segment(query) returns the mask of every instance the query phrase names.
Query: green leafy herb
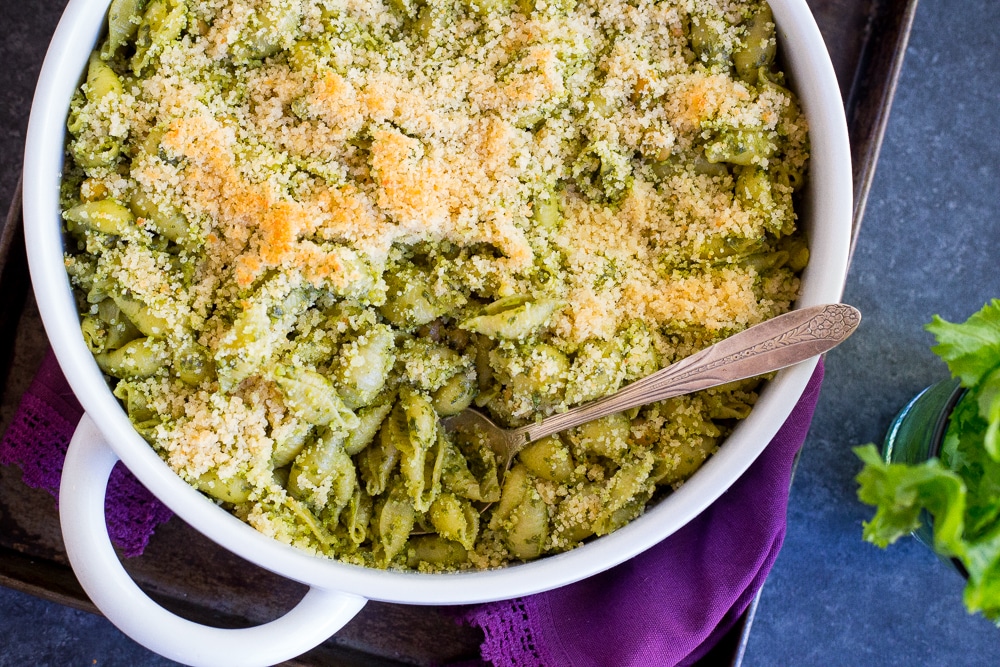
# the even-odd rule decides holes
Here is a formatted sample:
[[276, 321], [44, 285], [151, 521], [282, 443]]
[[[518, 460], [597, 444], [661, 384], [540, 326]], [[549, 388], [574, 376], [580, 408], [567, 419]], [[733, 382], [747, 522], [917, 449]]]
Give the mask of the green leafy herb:
[[932, 350], [946, 362], [951, 373], [967, 390], [953, 410], [938, 457], [916, 465], [884, 462], [872, 443], [853, 450], [865, 465], [857, 477], [859, 500], [877, 508], [872, 520], [864, 524], [864, 539], [883, 548], [921, 526], [921, 513], [926, 510], [933, 518], [933, 547], [942, 556], [959, 559], [969, 574], [963, 601], [970, 612], [979, 612], [1000, 625], [1000, 300], [994, 299], [962, 324], [952, 324], [935, 315], [926, 328], [938, 341]]
[[935, 315], [925, 328], [936, 337], [938, 344], [932, 347], [932, 351], [945, 361], [954, 377], [959, 377], [963, 386], [974, 387], [981, 378], [1000, 364], [1000, 300], [994, 299], [962, 324], [952, 324]]

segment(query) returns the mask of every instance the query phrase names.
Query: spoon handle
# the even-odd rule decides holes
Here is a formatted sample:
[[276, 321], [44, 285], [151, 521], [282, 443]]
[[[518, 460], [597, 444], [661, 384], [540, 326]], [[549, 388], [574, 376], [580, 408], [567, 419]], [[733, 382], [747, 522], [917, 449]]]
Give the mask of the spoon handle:
[[530, 442], [605, 416], [650, 403], [782, 369], [827, 351], [846, 339], [859, 325], [861, 317], [859, 310], [845, 304], [828, 304], [791, 311], [749, 328], [629, 385], [616, 393], [518, 429], [519, 435]]

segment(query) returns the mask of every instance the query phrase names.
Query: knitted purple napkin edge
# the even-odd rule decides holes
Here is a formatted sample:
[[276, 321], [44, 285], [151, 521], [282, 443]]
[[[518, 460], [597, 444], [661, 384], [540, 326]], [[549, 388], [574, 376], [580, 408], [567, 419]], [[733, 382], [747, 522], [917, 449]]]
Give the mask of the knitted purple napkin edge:
[[[690, 665], [705, 655], [737, 622], [762, 586], [778, 555], [785, 535], [785, 516], [793, 462], [807, 434], [819, 395], [824, 369], [821, 360], [790, 417], [771, 441], [783, 443], [780, 448], [770, 447], [764, 452], [777, 461], [767, 461], [768, 456], [762, 455], [742, 479], [751, 477], [764, 465], [776, 465], [774, 495], [780, 517], [779, 527], [767, 545], [762, 548], [756, 566], [747, 574], [748, 580], [742, 590], [736, 591], [732, 604], [684, 637], [672, 637], [672, 658], [662, 653], [657, 656], [618, 656], [618, 665]], [[482, 658], [497, 667], [554, 667], [566, 665], [600, 665], [603, 658], [564, 646], [554, 619], [550, 601], [561, 594], [557, 591], [454, 610], [459, 620], [481, 628], [485, 636], [481, 649]], [[625, 570], [630, 566], [628, 562], [596, 577], [614, 583], [616, 571]], [[731, 500], [740, 490], [738, 481], [715, 505]], [[712, 507], [685, 527], [688, 532], [697, 532], [699, 523]], [[655, 559], [655, 550], [671, 543], [669, 538], [645, 555]], [[589, 584], [584, 580], [563, 589], [583, 588]]]
[[[83, 411], [66, 382], [53, 353], [49, 349], [28, 389], [22, 397], [17, 410], [0, 443], [0, 464], [20, 466], [23, 484], [32, 488], [42, 489], [54, 497], [58, 507], [58, 493], [65, 453]], [[142, 554], [156, 528], [172, 516], [172, 512], [158, 500], [119, 462], [112, 471], [106, 494], [105, 513], [110, 537], [125, 557], [134, 557]]]

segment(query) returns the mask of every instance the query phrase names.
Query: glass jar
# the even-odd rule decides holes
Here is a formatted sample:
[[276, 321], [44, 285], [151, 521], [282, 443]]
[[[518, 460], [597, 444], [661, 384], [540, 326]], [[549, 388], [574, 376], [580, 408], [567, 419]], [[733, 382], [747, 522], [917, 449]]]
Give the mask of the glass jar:
[[[918, 464], [939, 455], [952, 411], [965, 392], [958, 379], [948, 379], [927, 387], [902, 408], [890, 425], [882, 445], [882, 458], [889, 463], [899, 463]], [[933, 517], [925, 511], [920, 516], [920, 526], [911, 533], [921, 543], [933, 550]], [[968, 576], [962, 564], [955, 559], [938, 555], [941, 559], [955, 567], [964, 576]]]

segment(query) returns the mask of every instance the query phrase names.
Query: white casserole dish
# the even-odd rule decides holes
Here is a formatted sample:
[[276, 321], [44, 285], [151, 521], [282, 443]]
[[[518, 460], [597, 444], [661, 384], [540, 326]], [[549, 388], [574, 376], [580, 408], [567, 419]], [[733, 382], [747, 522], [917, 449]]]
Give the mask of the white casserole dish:
[[[296, 656], [328, 638], [353, 617], [369, 599], [410, 604], [465, 604], [517, 597], [569, 584], [621, 563], [666, 538], [704, 510], [749, 467], [788, 416], [814, 370], [815, 359], [780, 372], [763, 391], [756, 406], [720, 449], [684, 486], [624, 528], [570, 552], [494, 571], [434, 575], [374, 570], [318, 558], [271, 540], [227, 513], [176, 476], [136, 432], [110, 390], [81, 336], [78, 315], [63, 262], [59, 193], [68, 103], [101, 31], [109, 0], [71, 0], [55, 33], [43, 65], [31, 111], [25, 153], [23, 198], [26, 242], [34, 291], [49, 340], [70, 384], [86, 411], [71, 443], [65, 465], [60, 498], [61, 518], [67, 552], [84, 589], [109, 619], [133, 639], [166, 657], [189, 664], [271, 664]], [[118, 562], [104, 524], [104, 492], [111, 468], [119, 458], [150, 491], [193, 527], [245, 559], [311, 587], [303, 602], [282, 618], [257, 628], [230, 630], [205, 627], [172, 615], [142, 593]], [[799, 307], [839, 301], [846, 276], [852, 221], [852, 182], [848, 134], [838, 85], [825, 45], [805, 0], [771, 0], [785, 64], [810, 125], [811, 159], [805, 205], [799, 212], [809, 238], [811, 261], [803, 277]]]

